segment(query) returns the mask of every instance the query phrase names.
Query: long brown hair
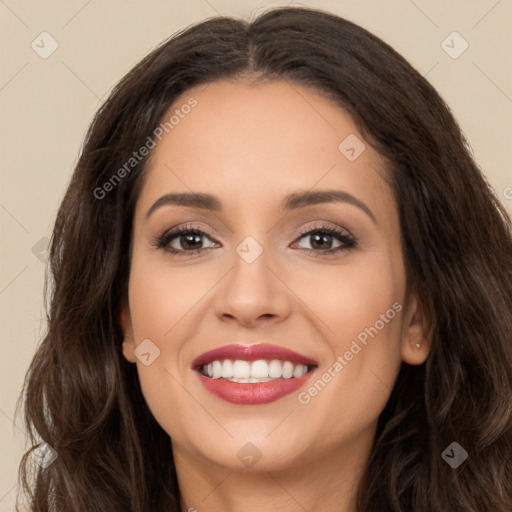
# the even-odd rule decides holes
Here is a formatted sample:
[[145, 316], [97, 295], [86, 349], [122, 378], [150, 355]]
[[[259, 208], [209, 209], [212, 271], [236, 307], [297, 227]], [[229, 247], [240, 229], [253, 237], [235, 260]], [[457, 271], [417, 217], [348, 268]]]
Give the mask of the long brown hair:
[[[448, 107], [432, 87], [410, 64], [387, 44], [359, 26], [327, 12], [306, 8], [280, 8], [267, 11], [251, 22], [227, 17], [212, 18], [185, 29], [156, 48], [122, 79], [95, 116], [56, 219], [51, 242], [45, 290], [48, 328], [27, 373], [23, 395], [26, 426], [33, 446], [23, 456], [19, 475], [34, 512], [50, 511], [179, 511], [180, 498], [170, 439], [151, 414], [142, 395], [135, 365], [123, 359], [118, 311], [127, 294], [133, 210], [148, 161], [146, 156], [104, 194], [97, 193], [147, 140], [178, 96], [190, 87], [220, 79], [284, 79], [328, 95], [352, 116], [365, 138], [388, 162], [390, 180], [399, 209], [408, 287], [416, 286], [433, 318], [433, 344], [427, 361], [418, 367], [403, 363], [390, 399], [380, 417], [373, 450], [358, 495], [358, 512], [484, 512], [511, 512], [512, 501], [512, 222], [474, 161], [463, 136]], [[43, 440], [59, 455], [47, 468], [33, 464], [30, 451]], [[443, 459], [442, 453], [454, 441], [467, 451], [468, 459], [455, 469]]]

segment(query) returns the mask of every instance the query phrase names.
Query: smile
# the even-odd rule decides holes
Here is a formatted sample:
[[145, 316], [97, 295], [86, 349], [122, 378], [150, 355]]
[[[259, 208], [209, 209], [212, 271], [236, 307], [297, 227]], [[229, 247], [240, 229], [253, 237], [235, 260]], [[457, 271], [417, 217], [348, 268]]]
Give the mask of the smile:
[[249, 345], [230, 345], [209, 351], [202, 355], [193, 362], [193, 367], [199, 377], [200, 383], [211, 393], [227, 402], [243, 405], [254, 405], [268, 403], [279, 399], [299, 389], [317, 368], [317, 362], [300, 354], [274, 345], [265, 344]]

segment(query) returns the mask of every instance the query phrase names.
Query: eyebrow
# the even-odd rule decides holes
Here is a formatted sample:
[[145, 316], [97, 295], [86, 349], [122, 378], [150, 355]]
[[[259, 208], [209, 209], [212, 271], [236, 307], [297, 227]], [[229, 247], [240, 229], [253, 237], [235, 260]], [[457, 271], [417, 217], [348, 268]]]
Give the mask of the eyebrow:
[[[295, 192], [285, 196], [281, 204], [281, 209], [285, 211], [290, 211], [312, 205], [324, 203], [346, 203], [357, 207], [368, 215], [375, 224], [377, 224], [376, 218], [372, 211], [365, 203], [348, 192], [337, 190], [326, 190], [322, 191], [313, 191]], [[165, 205], [174, 205], [202, 209], [219, 212], [222, 212], [222, 203], [218, 198], [212, 195], [204, 193], [170, 193], [161, 197], [151, 206], [146, 214], [146, 220], [157, 209]]]

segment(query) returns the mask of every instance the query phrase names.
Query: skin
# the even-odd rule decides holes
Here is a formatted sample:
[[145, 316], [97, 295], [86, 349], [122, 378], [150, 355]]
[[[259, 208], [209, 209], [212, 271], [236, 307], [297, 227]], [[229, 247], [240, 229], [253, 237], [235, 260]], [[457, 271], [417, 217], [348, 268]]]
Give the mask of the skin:
[[[402, 362], [419, 365], [426, 360], [431, 342], [430, 322], [413, 289], [407, 297], [397, 206], [386, 180], [383, 160], [362, 137], [351, 118], [334, 103], [310, 89], [283, 81], [250, 86], [245, 82], [220, 81], [185, 91], [169, 112], [193, 97], [199, 102], [152, 150], [150, 166], [135, 209], [128, 302], [119, 315], [124, 330], [123, 355], [137, 366], [143, 394], [155, 418], [171, 438], [182, 499], [181, 510], [236, 511], [355, 511], [355, 492], [370, 453], [379, 416], [388, 399]], [[320, 362], [315, 376], [300, 391], [306, 390], [348, 350], [358, 334], [374, 324], [396, 302], [403, 309], [378, 332], [307, 404], [300, 403], [296, 392], [264, 405], [234, 405], [213, 396], [204, 388], [190, 366], [193, 359], [207, 350], [231, 343], [271, 343], [291, 349]], [[283, 197], [292, 191], [345, 190], [365, 203], [374, 214], [376, 223], [360, 208], [348, 203], [315, 204], [285, 213], [278, 207]], [[300, 228], [316, 228], [319, 223], [348, 230], [358, 241], [355, 248], [331, 255], [307, 254], [304, 249], [316, 247], [313, 236], [300, 234]], [[205, 248], [199, 255], [173, 256], [153, 243], [165, 231], [188, 224], [207, 233], [193, 247]], [[174, 205], [161, 206], [146, 219], [146, 213], [156, 200], [170, 192], [211, 193], [223, 203], [222, 213]], [[337, 148], [349, 134], [355, 134], [367, 148], [352, 162]], [[134, 354], [134, 349], [147, 337], [160, 349], [160, 355], [147, 367]], [[235, 250], [248, 235], [252, 236], [264, 250], [250, 265]], [[236, 454], [248, 441], [258, 448], [261, 458], [251, 466], [244, 465]], [[335, 248], [344, 244], [335, 237], [319, 248]], [[170, 244], [186, 253], [178, 235]]]

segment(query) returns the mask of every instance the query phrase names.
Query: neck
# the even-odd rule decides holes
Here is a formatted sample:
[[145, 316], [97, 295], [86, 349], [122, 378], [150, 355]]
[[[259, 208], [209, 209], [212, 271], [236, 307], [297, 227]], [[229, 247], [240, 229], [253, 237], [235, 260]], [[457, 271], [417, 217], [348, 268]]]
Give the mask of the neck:
[[361, 433], [357, 440], [352, 440], [326, 453], [313, 452], [295, 460], [283, 469], [275, 469], [258, 464], [251, 468], [221, 466], [210, 460], [193, 454], [181, 448], [173, 442], [173, 452], [180, 490], [182, 512], [233, 512], [242, 510], [246, 512], [259, 512], [263, 510], [278, 510], [282, 512], [357, 512], [356, 503], [357, 491], [369, 457], [376, 429], [372, 427], [368, 432]]

